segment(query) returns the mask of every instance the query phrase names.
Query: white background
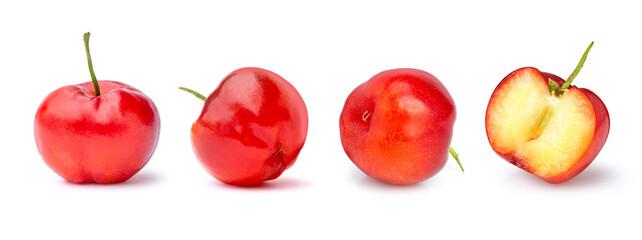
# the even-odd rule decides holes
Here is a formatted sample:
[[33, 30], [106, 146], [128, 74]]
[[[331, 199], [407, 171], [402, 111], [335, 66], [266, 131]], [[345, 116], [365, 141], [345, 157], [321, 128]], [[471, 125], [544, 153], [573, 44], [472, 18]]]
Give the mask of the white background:
[[[619, 1], [535, 1], [527, 3], [512, 1], [452, 1], [443, 4], [397, 1], [393, 3], [328, 1], [320, 3], [228, 1], [234, 3], [105, 1], [101, 3], [58, 1], [1, 1], [0, 6], [0, 120], [0, 239], [249, 239], [364, 239], [368, 238], [397, 239], [489, 238], [496, 239], [574, 238], [613, 239], [640, 238], [641, 193], [640, 178], [640, 75], [642, 45], [640, 3]], [[59, 87], [90, 81], [81, 34], [91, 30], [91, 47], [97, 78], [122, 81], [144, 91], [158, 106], [162, 121], [159, 146], [149, 164], [128, 182], [112, 185], [76, 185], [65, 182], [43, 163], [36, 148], [32, 130], [35, 111], [45, 95]], [[455, 100], [458, 113], [452, 145], [459, 151], [466, 173], [462, 173], [452, 159], [439, 174], [423, 183], [405, 187], [391, 186], [368, 178], [349, 161], [340, 144], [338, 119], [346, 97], [357, 86], [380, 71], [402, 67], [420, 68], [433, 74], [443, 82]], [[604, 147], [589, 169], [565, 184], [551, 185], [505, 162], [492, 151], [485, 134], [484, 115], [489, 96], [502, 78], [519, 67], [532, 66], [567, 78], [590, 41], [596, 42], [575, 85], [593, 90], [605, 103], [611, 115], [611, 131]], [[202, 169], [190, 148], [189, 129], [201, 110], [203, 102], [176, 88], [185, 85], [208, 95], [229, 72], [245, 66], [264, 67], [284, 77], [297, 88], [308, 106], [310, 123], [307, 141], [295, 165], [276, 180], [254, 189], [230, 187], [215, 180]]]

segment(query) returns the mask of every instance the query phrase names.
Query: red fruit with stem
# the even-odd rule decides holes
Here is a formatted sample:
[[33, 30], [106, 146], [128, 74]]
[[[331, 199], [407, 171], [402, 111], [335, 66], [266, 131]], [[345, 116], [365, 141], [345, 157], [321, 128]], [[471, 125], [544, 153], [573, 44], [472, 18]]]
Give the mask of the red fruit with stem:
[[205, 169], [214, 177], [224, 183], [241, 186], [255, 186], [265, 181], [275, 179], [294, 164], [305, 142], [308, 125], [307, 109], [303, 100], [295, 88], [283, 78], [268, 70], [257, 68], [242, 68], [231, 72], [207, 98], [191, 89], [179, 88], [193, 94], [205, 102], [202, 112], [191, 128], [191, 136], [194, 152]]
[[123, 83], [112, 81], [98, 81], [94, 73], [88, 44], [90, 33], [85, 33], [84, 38], [89, 68], [92, 82], [62, 87], [49, 94], [40, 105], [35, 116], [34, 131], [37, 148], [46, 164], [55, 172], [68, 181], [76, 183], [113, 183], [122, 182], [130, 178], [145, 166], [152, 156], [158, 143], [160, 128], [160, 120], [158, 111], [152, 100], [140, 91]]
[[357, 167], [370, 177], [389, 183], [399, 185], [407, 185], [421, 182], [437, 174], [445, 166], [449, 151], [457, 161], [463, 171], [457, 155], [450, 146], [456, 114], [455, 104], [448, 91], [438, 79], [429, 73], [421, 70], [404, 68], [384, 71], [357, 87], [347, 98], [339, 122], [342, 145], [347, 155]]

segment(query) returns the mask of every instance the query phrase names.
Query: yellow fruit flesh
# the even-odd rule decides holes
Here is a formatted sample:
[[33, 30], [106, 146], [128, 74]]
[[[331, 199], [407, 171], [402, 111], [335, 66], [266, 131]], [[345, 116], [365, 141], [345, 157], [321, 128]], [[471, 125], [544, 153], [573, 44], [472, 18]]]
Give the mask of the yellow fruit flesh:
[[516, 148], [517, 143], [523, 143], [529, 141], [537, 132], [540, 127], [541, 123], [549, 109], [549, 105], [546, 99], [550, 96], [548, 89], [541, 77], [531, 71], [523, 71], [516, 74], [514, 79], [505, 83], [496, 92], [489, 108], [487, 129], [490, 139], [494, 148], [502, 153], [513, 152]]
[[491, 141], [498, 152], [505, 154], [513, 154], [524, 161], [520, 162], [523, 167], [541, 177], [552, 177], [567, 171], [575, 165], [587, 149], [593, 137], [595, 125], [595, 119], [592, 105], [585, 95], [576, 89], [570, 89], [560, 97], [552, 96], [548, 91], [548, 87], [542, 79], [541, 75], [524, 73], [520, 78], [515, 79], [499, 90], [504, 92], [496, 102], [489, 109], [488, 130]]
[[595, 125], [593, 109], [591, 104], [582, 93], [575, 89], [571, 89], [565, 93], [559, 98], [552, 96], [548, 97], [556, 100], [550, 102], [557, 103], [552, 109], [548, 123], [543, 126], [543, 130], [541, 136], [525, 143], [523, 147], [519, 147], [516, 155], [535, 160], [529, 162], [529, 168], [536, 174], [543, 177], [551, 177], [557, 175], [566, 171], [576, 164], [588, 147], [593, 137]]

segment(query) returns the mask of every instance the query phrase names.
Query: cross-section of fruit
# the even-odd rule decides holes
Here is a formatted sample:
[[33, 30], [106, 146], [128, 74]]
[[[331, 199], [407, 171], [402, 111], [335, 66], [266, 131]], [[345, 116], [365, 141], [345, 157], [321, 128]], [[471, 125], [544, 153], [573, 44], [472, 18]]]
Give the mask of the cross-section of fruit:
[[[525, 67], [514, 71], [501, 81], [491, 96], [486, 113], [486, 130], [489, 142], [494, 151], [509, 162], [551, 183], [562, 183], [574, 177], [584, 170], [595, 158], [605, 143], [609, 130], [609, 115], [604, 103], [590, 90], [569, 85], [562, 85], [566, 82], [558, 77], [549, 73], [544, 73], [535, 68]], [[575, 73], [581, 69], [582, 61]]]

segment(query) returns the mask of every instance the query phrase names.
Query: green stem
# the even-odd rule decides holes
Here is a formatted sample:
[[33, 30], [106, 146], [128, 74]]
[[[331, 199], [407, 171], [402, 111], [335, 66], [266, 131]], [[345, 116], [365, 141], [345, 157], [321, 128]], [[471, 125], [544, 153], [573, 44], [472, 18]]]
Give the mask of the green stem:
[[460, 161], [459, 156], [456, 152], [451, 146], [449, 149], [450, 154], [455, 158], [455, 159], [459, 165], [462, 171], [463, 173], [464, 171], [464, 169]]
[[179, 87], [179, 89], [187, 92], [192, 94], [198, 98], [204, 101], [206, 100], [206, 97], [203, 95], [191, 89], [183, 87]]
[[85, 46], [89, 69], [93, 84], [95, 93], [94, 95], [96, 96], [100, 96], [101, 95], [99, 86], [98, 81], [94, 73], [92, 61], [89, 48], [89, 40], [90, 34], [91, 33], [87, 32], [83, 34]]
[[573, 72], [571, 74], [564, 84], [563, 84], [559, 90], [559, 91], [562, 95], [564, 91], [569, 88], [571, 84], [575, 77], [576, 77], [583, 66], [588, 54], [592, 47], [594, 43], [595, 42], [591, 42], [587, 49], [585, 51], [580, 61]]

